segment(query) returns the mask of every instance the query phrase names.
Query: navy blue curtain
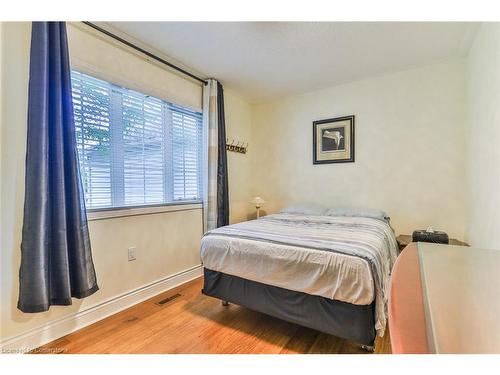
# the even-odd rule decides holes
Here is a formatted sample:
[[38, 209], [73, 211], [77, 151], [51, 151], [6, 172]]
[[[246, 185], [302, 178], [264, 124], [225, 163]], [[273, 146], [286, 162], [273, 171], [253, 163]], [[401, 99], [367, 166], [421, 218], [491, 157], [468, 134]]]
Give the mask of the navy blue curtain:
[[229, 208], [228, 185], [228, 176], [227, 159], [226, 142], [225, 121], [224, 98], [223, 85], [219, 82], [217, 82], [217, 113], [218, 117], [217, 121], [218, 135], [218, 158], [217, 181], [217, 227], [229, 225]]
[[65, 22], [33, 22], [31, 43], [26, 167], [24, 215], [21, 250], [20, 285], [18, 308], [24, 312], [39, 312], [48, 310], [51, 305], [71, 305], [72, 297], [81, 298], [91, 295], [98, 290], [91, 251], [84, 200], [77, 155], [71, 88], [71, 81], [66, 28]]

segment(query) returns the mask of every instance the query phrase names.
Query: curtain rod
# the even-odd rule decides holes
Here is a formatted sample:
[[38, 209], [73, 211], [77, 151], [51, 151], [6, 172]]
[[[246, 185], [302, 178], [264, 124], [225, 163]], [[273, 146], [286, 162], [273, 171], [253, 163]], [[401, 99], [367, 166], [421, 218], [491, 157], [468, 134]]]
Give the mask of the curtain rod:
[[171, 63], [136, 45], [108, 31], [93, 23], [86, 21], [81, 21], [86, 25], [126, 45], [129, 47], [134, 49], [159, 62], [188, 76], [204, 84], [207, 84], [207, 81]]

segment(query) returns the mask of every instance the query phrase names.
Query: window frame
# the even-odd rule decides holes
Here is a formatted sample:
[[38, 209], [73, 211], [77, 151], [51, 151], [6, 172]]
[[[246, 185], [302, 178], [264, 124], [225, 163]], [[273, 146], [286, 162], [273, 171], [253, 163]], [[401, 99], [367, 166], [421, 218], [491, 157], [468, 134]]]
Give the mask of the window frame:
[[108, 219], [131, 216], [158, 214], [169, 212], [173, 212], [193, 210], [203, 210], [203, 203], [201, 199], [197, 201], [187, 201], [150, 205], [144, 205], [129, 207], [103, 208], [87, 209], [87, 221], [94, 221]]
[[[200, 156], [200, 167], [198, 179], [200, 186], [198, 187], [199, 193], [199, 198], [187, 200], [167, 201], [161, 203], [145, 204], [137, 204], [103, 207], [88, 208], [86, 203], [87, 219], [90, 221], [121, 217], [152, 214], [190, 210], [201, 210], [203, 207], [203, 155]], [[163, 117], [167, 116], [166, 112], [170, 111], [172, 107], [178, 108], [180, 113], [190, 115], [201, 115], [201, 141], [199, 145], [203, 154], [203, 114], [201, 109], [175, 103], [168, 100], [151, 95], [145, 91], [139, 89], [126, 87], [115, 83], [111, 80], [106, 78], [106, 74], [99, 74], [95, 71], [72, 65], [71, 70], [98, 80], [101, 80], [114, 87], [132, 91], [142, 95], [151, 96], [161, 101], [167, 108], [163, 113]], [[110, 97], [110, 108], [113, 103]], [[112, 128], [110, 121], [110, 133]], [[164, 189], [168, 188], [164, 185]], [[110, 190], [113, 191], [113, 186]], [[173, 131], [171, 129], [166, 131]]]

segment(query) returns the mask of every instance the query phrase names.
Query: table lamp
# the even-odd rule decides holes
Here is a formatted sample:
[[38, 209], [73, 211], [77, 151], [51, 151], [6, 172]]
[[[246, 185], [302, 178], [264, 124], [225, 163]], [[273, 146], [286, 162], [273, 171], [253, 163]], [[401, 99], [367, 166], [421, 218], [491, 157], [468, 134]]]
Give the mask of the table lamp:
[[257, 218], [261, 217], [260, 216], [260, 209], [263, 204], [266, 203], [261, 197], [255, 197], [249, 202], [254, 204], [257, 211]]

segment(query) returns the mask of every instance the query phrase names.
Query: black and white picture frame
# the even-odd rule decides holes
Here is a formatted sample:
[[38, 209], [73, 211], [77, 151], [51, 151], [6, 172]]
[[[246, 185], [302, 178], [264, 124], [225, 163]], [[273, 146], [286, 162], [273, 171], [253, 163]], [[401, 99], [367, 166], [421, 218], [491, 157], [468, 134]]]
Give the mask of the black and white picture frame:
[[352, 116], [347, 116], [335, 118], [316, 121], [313, 122], [313, 164], [341, 163], [344, 162], [354, 162], [354, 130], [355, 118], [353, 114]]

